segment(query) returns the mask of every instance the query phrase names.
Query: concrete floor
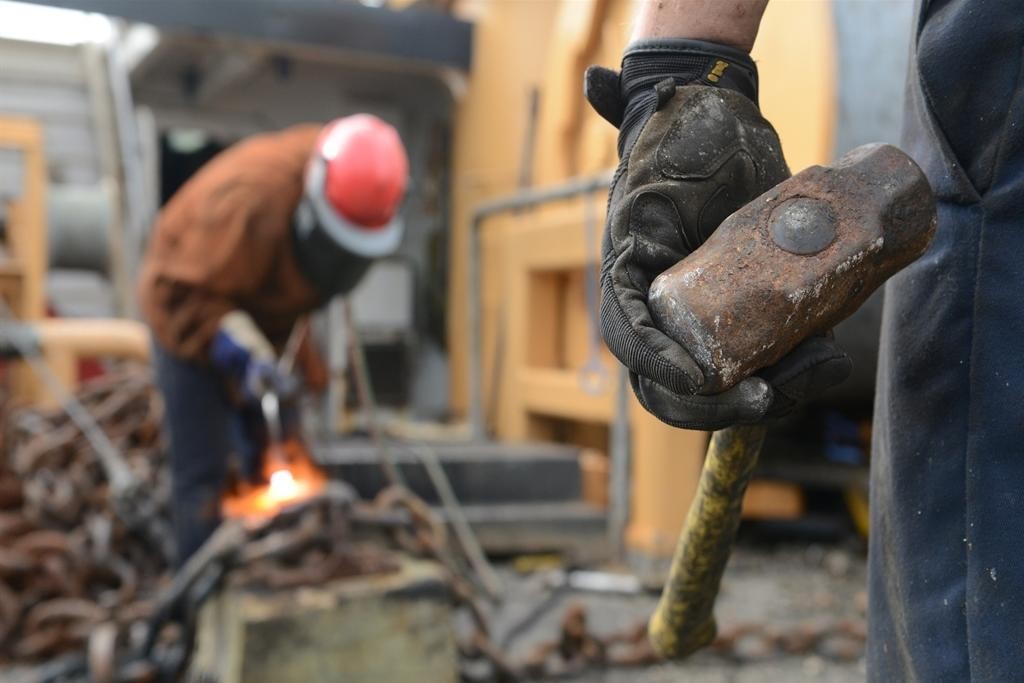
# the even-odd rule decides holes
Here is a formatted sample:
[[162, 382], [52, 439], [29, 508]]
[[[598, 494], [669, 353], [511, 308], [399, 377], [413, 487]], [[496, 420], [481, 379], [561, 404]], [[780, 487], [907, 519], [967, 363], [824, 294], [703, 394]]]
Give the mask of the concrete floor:
[[[734, 553], [723, 582], [716, 613], [720, 625], [753, 622], [782, 627], [821, 617], [837, 618], [862, 616], [864, 611], [865, 561], [861, 550], [810, 545], [768, 548], [740, 545]], [[597, 683], [652, 683], [685, 681], [691, 683], [789, 683], [808, 681], [823, 683], [851, 683], [865, 680], [864, 661], [835, 662], [816, 655], [782, 655], [763, 661], [740, 663], [702, 652], [683, 665], [663, 665], [645, 669], [594, 671], [573, 680]], [[565, 605], [572, 601], [582, 602], [588, 610], [590, 630], [599, 635], [626, 628], [649, 615], [657, 601], [657, 595], [621, 596], [572, 593], [560, 597], [557, 604], [528, 632], [514, 642], [511, 652], [514, 660], [527, 655], [537, 643], [556, 637]], [[508, 573], [508, 600], [496, 621], [496, 635], [501, 636], [546, 595], [535, 575], [531, 578]]]

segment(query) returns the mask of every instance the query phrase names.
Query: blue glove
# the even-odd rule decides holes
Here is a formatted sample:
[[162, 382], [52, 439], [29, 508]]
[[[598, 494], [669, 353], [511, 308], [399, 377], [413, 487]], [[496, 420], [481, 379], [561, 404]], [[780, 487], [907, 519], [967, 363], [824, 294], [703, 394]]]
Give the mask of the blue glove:
[[213, 338], [210, 348], [209, 359], [212, 367], [227, 377], [240, 381], [246, 377], [252, 356], [249, 350], [240, 344], [225, 331], [219, 330]]
[[264, 360], [254, 358], [249, 361], [241, 386], [247, 400], [258, 401], [265, 393], [272, 392], [278, 394], [279, 398], [283, 398], [281, 388], [284, 383], [281, 375], [278, 371], [275, 364]]
[[273, 391], [283, 398], [294, 393], [296, 389], [296, 383], [292, 377], [281, 374], [274, 363], [254, 357], [250, 351], [238, 342], [226, 331], [219, 329], [211, 343], [209, 359], [212, 367], [224, 376], [238, 384], [247, 402], [258, 402], [261, 396], [268, 391]]

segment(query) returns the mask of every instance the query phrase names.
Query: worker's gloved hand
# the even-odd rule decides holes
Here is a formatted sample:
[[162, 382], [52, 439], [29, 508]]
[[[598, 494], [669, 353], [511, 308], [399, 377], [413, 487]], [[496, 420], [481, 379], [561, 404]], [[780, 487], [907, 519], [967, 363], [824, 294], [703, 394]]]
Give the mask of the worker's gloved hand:
[[278, 375], [275, 365], [271, 362], [259, 359], [252, 359], [247, 367], [242, 386], [244, 395], [247, 400], [258, 402], [264, 394], [270, 392], [277, 393]]
[[210, 366], [224, 376], [239, 381], [245, 378], [252, 360], [252, 351], [238, 341], [226, 330], [220, 328], [211, 341], [209, 353]]
[[747, 53], [711, 43], [678, 39], [636, 42], [626, 50], [620, 73], [594, 66], [586, 71], [585, 94], [596, 111], [619, 129], [620, 164], [612, 184], [602, 254], [601, 332], [612, 353], [629, 368], [632, 386], [642, 405], [664, 422], [679, 427], [709, 430], [779, 416], [849, 375], [850, 361], [828, 336], [808, 340], [778, 364], [718, 395], [701, 395], [704, 376], [688, 352], [654, 326], [647, 305], [648, 290], [654, 278], [699, 247], [727, 216], [789, 176], [776, 132], [757, 110], [757, 70]]
[[271, 391], [277, 394], [282, 400], [295, 394], [297, 387], [296, 379], [279, 371], [275, 363], [259, 356], [239, 341], [228, 331], [221, 329], [216, 334], [211, 343], [210, 352], [210, 365], [224, 376], [234, 381], [241, 391], [243, 399], [247, 402], [258, 402], [264, 393]]

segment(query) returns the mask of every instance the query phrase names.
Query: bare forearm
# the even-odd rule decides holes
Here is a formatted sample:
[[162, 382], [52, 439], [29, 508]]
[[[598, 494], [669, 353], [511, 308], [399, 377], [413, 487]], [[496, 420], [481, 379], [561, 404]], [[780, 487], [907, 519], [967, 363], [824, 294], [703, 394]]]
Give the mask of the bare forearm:
[[641, 0], [633, 33], [632, 40], [668, 38], [682, 38], [708, 41], [731, 46], [749, 52], [755, 40], [761, 18], [765, 10], [768, 0]]

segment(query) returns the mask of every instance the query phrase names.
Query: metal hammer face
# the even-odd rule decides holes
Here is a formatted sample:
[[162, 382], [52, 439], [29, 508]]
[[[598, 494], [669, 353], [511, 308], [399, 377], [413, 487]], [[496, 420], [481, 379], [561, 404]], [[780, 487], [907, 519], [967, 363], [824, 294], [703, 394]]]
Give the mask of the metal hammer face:
[[769, 191], [728, 217], [700, 248], [658, 277], [649, 290], [648, 304], [657, 327], [689, 351], [705, 374], [701, 394], [719, 393], [758, 370], [775, 363], [807, 337], [825, 331], [853, 313], [886, 279], [922, 255], [930, 242], [936, 226], [935, 199], [922, 170], [905, 154], [891, 145], [871, 144], [853, 150], [832, 166], [812, 166]]

